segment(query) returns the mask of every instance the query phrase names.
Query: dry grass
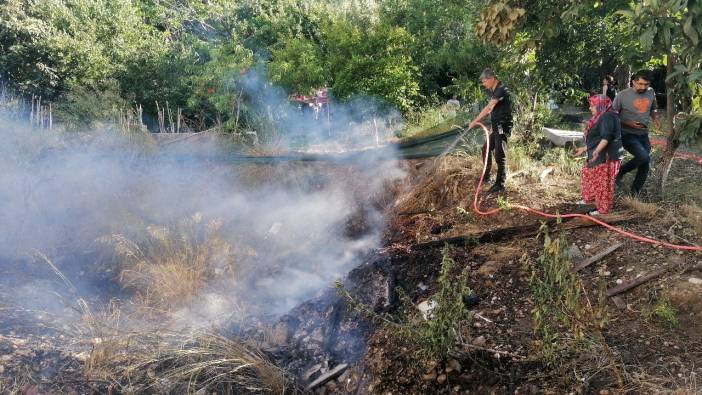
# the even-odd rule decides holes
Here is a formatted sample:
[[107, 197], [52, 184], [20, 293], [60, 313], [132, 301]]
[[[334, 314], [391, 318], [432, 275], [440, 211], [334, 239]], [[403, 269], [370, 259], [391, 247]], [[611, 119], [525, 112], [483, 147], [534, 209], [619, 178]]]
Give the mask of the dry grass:
[[644, 202], [636, 198], [630, 197], [625, 197], [621, 200], [623, 204], [631, 209], [638, 214], [643, 218], [654, 218], [660, 209], [660, 208], [657, 204]]
[[281, 394], [294, 392], [289, 386], [286, 374], [266, 359], [261, 352], [242, 342], [226, 338], [215, 333], [201, 332], [186, 334], [154, 330], [129, 333], [114, 333], [105, 337], [93, 339], [93, 345], [85, 366], [86, 377], [108, 381], [122, 393], [194, 394], [206, 393], [231, 394], [270, 393]]
[[133, 292], [132, 301], [138, 305], [157, 313], [161, 312], [165, 313], [190, 304], [207, 283], [216, 275], [236, 276], [237, 269], [232, 246], [222, 240], [218, 234], [222, 224], [218, 220], [205, 223], [200, 215], [197, 214], [170, 227], [147, 226], [145, 239], [139, 243], [133, 241], [122, 235], [114, 235], [100, 239], [113, 247], [118, 259], [118, 281], [122, 287]]
[[0, 394], [9, 395], [23, 395], [29, 393], [30, 390], [34, 388], [31, 384], [31, 376], [27, 376], [21, 373], [18, 378], [17, 376], [11, 378], [5, 379], [0, 378]]
[[463, 155], [443, 156], [435, 161], [424, 165], [430, 167], [415, 169], [416, 174], [407, 178], [404, 193], [400, 194], [401, 198], [396, 204], [395, 209], [400, 213], [410, 213], [427, 212], [449, 207], [456, 207], [469, 196], [470, 190], [476, 181], [482, 166], [478, 157]]
[[696, 203], [692, 203], [681, 206], [682, 212], [685, 216], [685, 220], [693, 226], [698, 235], [702, 235], [702, 209]]

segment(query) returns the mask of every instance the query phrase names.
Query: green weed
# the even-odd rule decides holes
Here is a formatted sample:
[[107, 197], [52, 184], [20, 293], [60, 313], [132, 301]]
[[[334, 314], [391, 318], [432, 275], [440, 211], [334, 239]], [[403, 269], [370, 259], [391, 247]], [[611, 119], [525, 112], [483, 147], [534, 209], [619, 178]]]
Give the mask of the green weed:
[[553, 352], [568, 346], [570, 342], [583, 340], [594, 331], [601, 330], [606, 325], [607, 315], [604, 307], [605, 299], [601, 288], [598, 303], [594, 307], [583, 295], [583, 287], [577, 275], [572, 270], [572, 265], [568, 250], [568, 244], [563, 233], [554, 239], [544, 227], [542, 231], [544, 238], [544, 250], [535, 264], [530, 265], [531, 274], [529, 284], [534, 303], [533, 316], [535, 332], [541, 340], [545, 356], [549, 359], [554, 357]]
[[348, 306], [383, 325], [392, 327], [398, 335], [405, 339], [407, 344], [411, 344], [415, 347], [414, 351], [421, 356], [441, 358], [453, 350], [459, 339], [459, 328], [469, 321], [469, 311], [463, 301], [463, 297], [472, 293], [466, 283], [466, 272], [461, 273], [457, 278], [453, 273], [455, 262], [450, 256], [450, 250], [447, 245], [442, 251], [441, 272], [437, 283], [438, 289], [429, 299], [435, 306], [427, 315], [426, 320], [417, 310], [407, 294], [400, 288], [396, 289], [401, 303], [398, 313], [394, 316], [378, 313], [368, 306], [358, 302], [344, 287], [341, 283], [337, 282], [338, 293], [346, 300]]
[[669, 298], [666, 294], [655, 296], [651, 304], [649, 304], [642, 309], [641, 313], [645, 320], [650, 321], [654, 321], [666, 327], [671, 328], [679, 326], [679, 321], [677, 315], [677, 310], [673, 307]]

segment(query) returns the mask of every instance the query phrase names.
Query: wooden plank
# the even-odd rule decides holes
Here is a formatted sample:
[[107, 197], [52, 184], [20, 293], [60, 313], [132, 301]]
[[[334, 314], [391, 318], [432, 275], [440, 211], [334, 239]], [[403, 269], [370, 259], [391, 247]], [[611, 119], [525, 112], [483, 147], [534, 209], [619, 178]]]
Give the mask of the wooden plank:
[[611, 297], [625, 292], [660, 276], [669, 270], [676, 266], [674, 265], [667, 265], [669, 266], [664, 266], [648, 273], [631, 281], [621, 284], [611, 289], [607, 290], [607, 296]]
[[613, 296], [612, 299], [618, 309], [623, 311], [624, 310], [625, 310], [627, 306], [623, 299], [619, 296]]
[[[613, 213], [605, 215], [601, 215], [594, 217], [606, 223], [610, 224], [614, 224], [628, 221], [636, 217], [636, 213], [628, 211], [627, 212]], [[562, 224], [558, 229], [570, 229], [594, 226], [601, 226], [596, 223], [583, 218], [576, 218], [571, 221]]]
[[577, 272], [600, 260], [606, 256], [613, 252], [622, 246], [623, 246], [623, 243], [617, 242], [604, 250], [590, 257], [585, 259], [576, 265], [573, 269], [574, 272]]
[[[530, 224], [501, 228], [479, 233], [463, 235], [446, 238], [415, 244], [410, 247], [414, 250], [421, 250], [433, 248], [442, 248], [445, 244], [454, 245], [473, 245], [483, 243], [496, 242], [507, 239], [521, 237], [528, 237], [538, 234], [542, 225], [541, 221]], [[557, 229], [571, 229], [594, 226], [599, 224], [580, 218], [565, 218], [559, 225], [555, 219], [545, 221], [546, 225], [554, 227]], [[598, 216], [597, 218], [609, 224], [614, 224], [624, 222], [632, 219], [636, 217], [635, 213], [631, 212], [625, 212]]]

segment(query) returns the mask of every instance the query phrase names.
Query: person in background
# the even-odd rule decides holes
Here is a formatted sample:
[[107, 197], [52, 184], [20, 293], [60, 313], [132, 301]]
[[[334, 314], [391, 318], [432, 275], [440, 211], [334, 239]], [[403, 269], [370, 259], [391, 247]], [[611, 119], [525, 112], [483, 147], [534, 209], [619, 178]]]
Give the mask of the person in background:
[[603, 79], [602, 83], [603, 85], [603, 92], [612, 102], [615, 99], [617, 92], [616, 88], [617, 86], [616, 82], [613, 76], [607, 74]]
[[595, 94], [588, 98], [589, 108], [593, 116], [587, 122], [584, 134], [585, 146], [578, 149], [575, 155], [581, 155], [587, 151], [587, 160], [582, 169], [581, 186], [582, 203], [586, 204], [594, 202], [597, 209], [589, 214], [593, 215], [606, 214], [613, 208], [615, 183], [616, 177], [619, 171], [624, 151], [621, 140], [621, 124], [616, 112], [612, 108], [612, 102], [607, 95]]
[[457, 112], [460, 108], [460, 102], [457, 98], [457, 95], [453, 95], [451, 99], [448, 100], [446, 104], [447, 116], [450, 117], [455, 117], [457, 113]]
[[[488, 138], [489, 144], [489, 152], [487, 154], [487, 159], [484, 182], [489, 180], [492, 164], [491, 153], [493, 154], [497, 165], [497, 174], [494, 185], [488, 191], [489, 194], [503, 192], [506, 178], [507, 146], [508, 137], [510, 136], [513, 123], [512, 118], [511, 92], [509, 88], [502, 83], [491, 69], [484, 69], [479, 78], [482, 84], [490, 93], [490, 98], [488, 103], [476, 117], [469, 123], [468, 128], [472, 129], [488, 114], [490, 114], [491, 124], [491, 131]], [[486, 155], [486, 150], [488, 141], [483, 147], [483, 159]]]
[[622, 166], [616, 181], [618, 186], [622, 186], [624, 175], [636, 169], [636, 174], [630, 190], [633, 195], [638, 195], [646, 181], [650, 167], [650, 155], [651, 147], [649, 137], [649, 128], [652, 120], [658, 129], [660, 125], [655, 113], [657, 106], [655, 91], [650, 87], [651, 77], [649, 72], [645, 70], [640, 70], [633, 77], [633, 86], [620, 92], [616, 97], [613, 103], [613, 109], [619, 113], [622, 130], [622, 142], [624, 149], [634, 157]]

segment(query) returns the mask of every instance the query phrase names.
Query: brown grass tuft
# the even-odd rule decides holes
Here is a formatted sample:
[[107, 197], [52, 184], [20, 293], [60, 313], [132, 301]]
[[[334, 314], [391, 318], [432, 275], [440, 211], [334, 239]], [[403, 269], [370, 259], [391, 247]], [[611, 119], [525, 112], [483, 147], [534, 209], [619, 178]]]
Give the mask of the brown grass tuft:
[[395, 208], [400, 213], [406, 214], [411, 213], [428, 212], [448, 207], [457, 206], [471, 194], [480, 171], [481, 164], [479, 158], [462, 155], [452, 155], [439, 158], [437, 163], [429, 162], [423, 166], [436, 166], [428, 175], [423, 167], [414, 170], [416, 176], [407, 178], [407, 182], [412, 184], [406, 186], [407, 193], [402, 195]]
[[197, 295], [215, 275], [236, 275], [236, 269], [231, 246], [219, 237], [221, 222], [217, 221], [204, 222], [199, 213], [170, 227], [147, 226], [145, 239], [140, 244], [122, 235], [114, 235], [100, 240], [112, 246], [118, 258], [118, 281], [122, 287], [133, 292], [132, 301], [138, 305], [156, 312], [168, 312], [174, 309], [189, 305]]
[[682, 205], [682, 211], [685, 216], [685, 220], [693, 226], [698, 235], [702, 235], [702, 209], [694, 203], [689, 204]]
[[637, 213], [641, 216], [645, 218], [652, 218], [659, 212], [660, 208], [657, 204], [644, 202], [636, 198], [632, 197], [625, 197], [622, 199], [622, 203]]
[[189, 334], [153, 331], [118, 334], [104, 338], [95, 339], [90, 355], [86, 363], [86, 377], [110, 382], [123, 393], [168, 393], [191, 394], [197, 393], [238, 394], [261, 393], [295, 393], [289, 386], [285, 372], [271, 363], [256, 349], [239, 341], [231, 340], [215, 333], [197, 332]]

